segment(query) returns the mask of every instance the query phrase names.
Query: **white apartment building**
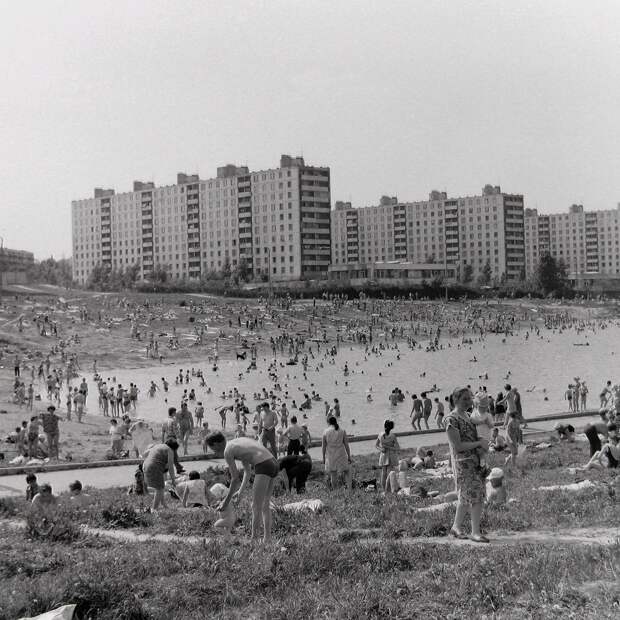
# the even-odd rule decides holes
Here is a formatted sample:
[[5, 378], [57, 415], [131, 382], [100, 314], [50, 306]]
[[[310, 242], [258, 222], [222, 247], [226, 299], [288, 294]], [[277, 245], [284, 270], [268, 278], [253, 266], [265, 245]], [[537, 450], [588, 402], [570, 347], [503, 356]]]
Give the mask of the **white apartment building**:
[[516, 281], [523, 276], [525, 265], [523, 196], [502, 193], [500, 187], [487, 185], [481, 195], [451, 198], [444, 192], [432, 191], [427, 201], [401, 203], [394, 197], [382, 197], [378, 206], [353, 208], [350, 203], [337, 202], [332, 215], [332, 265], [349, 264], [366, 265], [381, 261], [410, 261], [417, 264], [442, 263], [455, 264], [461, 273], [467, 264], [472, 266], [474, 279], [478, 277], [488, 261], [494, 279]]
[[576, 277], [587, 274], [598, 274], [611, 277], [620, 275], [620, 204], [616, 210], [592, 211], [585, 211], [582, 205], [573, 204], [566, 213], [539, 215], [536, 209], [527, 209], [525, 213], [525, 232], [526, 266], [528, 275], [533, 275], [541, 256], [548, 252], [557, 260], [563, 259], [569, 273]]
[[164, 267], [172, 278], [198, 279], [229, 267], [232, 271], [243, 262], [253, 276], [281, 280], [322, 277], [326, 274], [330, 260], [330, 168], [306, 166], [303, 158], [282, 155], [279, 168], [250, 172], [247, 167], [229, 165], [218, 168], [216, 178], [202, 180], [196, 175], [177, 174], [177, 185], [157, 187], [151, 182], [134, 181], [133, 191], [119, 194], [110, 189], [95, 189], [94, 198], [72, 201], [73, 263], [74, 279], [84, 285], [96, 264], [106, 265], [117, 271], [138, 264], [141, 279], [148, 279], [155, 266]]

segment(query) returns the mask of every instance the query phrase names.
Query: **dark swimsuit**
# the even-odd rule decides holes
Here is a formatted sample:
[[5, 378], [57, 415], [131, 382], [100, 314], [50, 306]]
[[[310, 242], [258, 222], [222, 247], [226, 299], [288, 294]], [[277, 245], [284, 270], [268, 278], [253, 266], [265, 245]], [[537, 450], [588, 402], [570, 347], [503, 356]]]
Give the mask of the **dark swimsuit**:
[[278, 474], [280, 470], [278, 462], [275, 458], [271, 458], [256, 464], [254, 467], [255, 475], [265, 475], [271, 478], [275, 478]]

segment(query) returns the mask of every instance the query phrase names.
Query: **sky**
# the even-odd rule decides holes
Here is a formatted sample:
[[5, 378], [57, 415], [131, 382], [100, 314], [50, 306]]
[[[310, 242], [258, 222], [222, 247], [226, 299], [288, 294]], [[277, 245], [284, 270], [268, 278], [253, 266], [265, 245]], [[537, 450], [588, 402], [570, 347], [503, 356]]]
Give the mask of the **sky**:
[[70, 200], [92, 196], [94, 186], [130, 191], [134, 179], [154, 181], [158, 185], [173, 184], [179, 171], [213, 177], [219, 164], [234, 163], [256, 170], [278, 167], [280, 154], [303, 155], [307, 164], [331, 166], [332, 200], [351, 200], [354, 206], [374, 205], [384, 193], [406, 201], [425, 200], [433, 188], [453, 196], [478, 194], [485, 184], [501, 185], [503, 191], [524, 194], [525, 205], [546, 213], [566, 211], [573, 202], [592, 210], [616, 208], [620, 198], [620, 3], [614, 1], [447, 0], [369, 1], [306, 0], [234, 1], [126, 1], [23, 0], [4, 3], [0, 31], [0, 64], [4, 87], [0, 100], [0, 234], [6, 247], [33, 251], [38, 258], [71, 256]]

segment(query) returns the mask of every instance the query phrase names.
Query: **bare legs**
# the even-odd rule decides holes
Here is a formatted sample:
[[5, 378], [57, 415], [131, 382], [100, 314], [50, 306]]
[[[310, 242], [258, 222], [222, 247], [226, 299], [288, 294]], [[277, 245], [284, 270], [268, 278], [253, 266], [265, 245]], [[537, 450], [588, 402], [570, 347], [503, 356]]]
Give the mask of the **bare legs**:
[[152, 510], [155, 511], [161, 507], [163, 510], [166, 506], [165, 501], [165, 493], [164, 489], [155, 489], [154, 497], [153, 499]]
[[[342, 474], [344, 476], [345, 484], [348, 490], [352, 490], [352, 472], [350, 468], [349, 470], [342, 472], [333, 471], [329, 472], [329, 483], [332, 490], [336, 489], [339, 485], [339, 474]], [[383, 470], [382, 472], [382, 481], [383, 479]]]
[[263, 541], [268, 543], [271, 539], [271, 534], [272, 518], [270, 505], [275, 479], [262, 474], [257, 474], [254, 479], [253, 488], [252, 519], [251, 535], [252, 539], [258, 539], [259, 522], [262, 521], [263, 529]]
[[385, 490], [388, 478], [388, 476], [389, 466], [382, 466], [381, 469], [381, 476], [380, 480], [381, 488]]
[[[482, 511], [482, 503], [478, 503], [474, 504], [471, 504], [470, 508], [471, 524], [471, 532], [472, 536], [477, 537], [481, 536], [480, 527], [480, 522]], [[455, 517], [452, 528], [455, 532], [460, 533], [462, 532], [462, 527], [463, 521], [467, 512], [468, 505], [460, 501], [457, 504]]]

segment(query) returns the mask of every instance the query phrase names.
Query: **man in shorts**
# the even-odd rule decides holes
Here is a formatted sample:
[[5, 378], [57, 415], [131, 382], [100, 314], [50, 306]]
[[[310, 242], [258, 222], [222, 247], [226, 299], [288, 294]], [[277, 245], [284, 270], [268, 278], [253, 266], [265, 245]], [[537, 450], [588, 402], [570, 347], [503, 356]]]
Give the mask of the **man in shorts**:
[[[222, 432], [216, 432], [209, 436], [206, 441], [208, 446], [219, 456], [223, 455], [231, 477], [231, 483], [227, 494], [218, 507], [219, 511], [225, 512], [231, 500], [239, 497], [242, 492], [249, 484], [253, 468], [254, 474], [252, 509], [252, 539], [258, 538], [259, 520], [263, 525], [263, 541], [267, 544], [271, 539], [271, 525], [272, 521], [270, 503], [275, 481], [280, 469], [278, 462], [271, 452], [262, 444], [246, 437], [240, 437], [227, 442]], [[237, 460], [242, 462], [244, 472], [240, 483], [240, 473], [236, 464]]]
[[269, 403], [265, 402], [260, 406], [259, 427], [259, 434], [261, 444], [270, 450], [274, 458], [277, 458], [277, 448], [276, 433], [275, 429], [278, 422], [276, 413], [270, 409]]

